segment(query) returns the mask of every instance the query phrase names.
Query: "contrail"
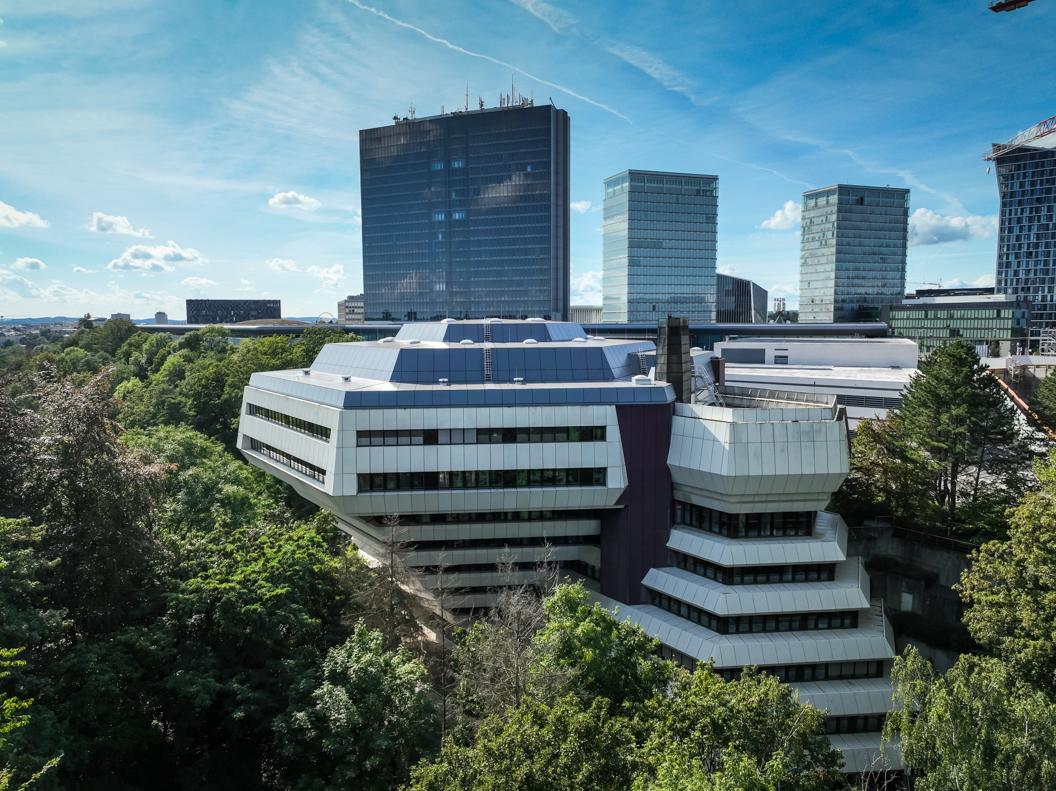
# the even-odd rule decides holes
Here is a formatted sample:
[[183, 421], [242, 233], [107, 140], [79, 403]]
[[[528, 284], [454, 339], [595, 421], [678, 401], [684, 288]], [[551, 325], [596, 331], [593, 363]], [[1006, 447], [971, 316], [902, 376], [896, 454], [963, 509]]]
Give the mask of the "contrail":
[[365, 4], [357, 0], [348, 0], [349, 3], [360, 9], [371, 13], [402, 28], [412, 31], [433, 42], [441, 45], [453, 51], [475, 58], [481, 59], [511, 70], [527, 78], [555, 89], [614, 115], [628, 123], [632, 123], [628, 117], [612, 107], [578, 93], [565, 86], [552, 82], [532, 74], [514, 65], [488, 55], [468, 50], [445, 39], [433, 35], [418, 27], [395, 18], [380, 10]]

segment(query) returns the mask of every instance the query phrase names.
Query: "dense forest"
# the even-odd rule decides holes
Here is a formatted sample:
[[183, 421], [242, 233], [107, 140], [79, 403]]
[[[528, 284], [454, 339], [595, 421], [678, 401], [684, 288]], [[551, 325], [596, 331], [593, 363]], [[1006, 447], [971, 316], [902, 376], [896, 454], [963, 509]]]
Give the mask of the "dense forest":
[[[701, 664], [692, 674], [660, 658], [654, 641], [591, 602], [586, 591], [554, 577], [543, 589], [510, 587], [489, 614], [465, 630], [423, 620], [398, 561], [370, 568], [330, 520], [277, 481], [244, 463], [233, 449], [242, 390], [253, 371], [307, 366], [325, 342], [349, 339], [340, 331], [313, 327], [300, 338], [270, 337], [235, 343], [218, 327], [180, 337], [144, 333], [117, 319], [63, 338], [43, 335], [0, 351], [0, 789], [356, 788], [469, 789], [806, 790], [843, 788], [838, 756], [823, 735], [823, 713], [798, 702], [793, 689], [751, 668], [729, 683]], [[1056, 459], [1035, 455], [969, 347], [933, 354], [892, 418], [860, 429], [840, 507], [914, 522], [924, 528], [973, 538], [980, 546], [961, 587], [968, 627], [980, 648], [941, 676], [912, 648], [895, 664], [896, 696], [902, 707], [887, 723], [924, 789], [1055, 787], [1056, 779]]]

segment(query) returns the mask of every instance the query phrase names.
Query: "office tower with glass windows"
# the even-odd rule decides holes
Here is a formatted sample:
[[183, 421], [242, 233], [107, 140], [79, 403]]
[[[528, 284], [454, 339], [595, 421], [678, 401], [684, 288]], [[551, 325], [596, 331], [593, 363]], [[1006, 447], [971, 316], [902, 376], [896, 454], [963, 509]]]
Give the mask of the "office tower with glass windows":
[[900, 302], [904, 293], [908, 235], [909, 189], [839, 184], [803, 193], [799, 322], [857, 322], [878, 320], [882, 306]]
[[453, 112], [426, 118], [394, 118], [393, 125], [360, 131], [360, 162], [365, 318], [369, 320], [436, 320], [444, 318], [567, 318], [569, 303], [569, 116], [564, 110], [514, 97], [497, 108]]
[[757, 284], [750, 280], [720, 273], [716, 275], [716, 314], [715, 321], [719, 323], [766, 323], [767, 317], [768, 292]]
[[653, 322], [671, 315], [694, 321], [714, 321], [716, 297], [716, 256], [718, 177], [709, 175], [628, 170], [604, 180], [603, 249], [603, 320], [625, 322], [645, 321]]
[[1029, 301], [1032, 309], [1029, 337], [1033, 345], [1043, 339], [1050, 346], [1056, 329], [1056, 115], [1017, 135], [1007, 143], [994, 145], [986, 158], [995, 163], [1000, 199], [1000, 217], [996, 271], [996, 292]]

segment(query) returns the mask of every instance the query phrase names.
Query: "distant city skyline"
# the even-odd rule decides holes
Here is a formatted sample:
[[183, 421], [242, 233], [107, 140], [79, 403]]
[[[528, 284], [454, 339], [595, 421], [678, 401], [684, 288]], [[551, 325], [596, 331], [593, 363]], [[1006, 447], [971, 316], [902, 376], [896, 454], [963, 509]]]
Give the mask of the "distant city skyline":
[[916, 283], [993, 284], [999, 194], [982, 157], [992, 143], [1005, 140], [1056, 112], [1045, 90], [1056, 5], [1037, 2], [1014, 14], [991, 14], [985, 2], [788, 4], [754, 2], [703, 8], [688, 2], [636, 8], [556, 0], [434, 6], [399, 0], [327, 0], [294, 4], [222, 5], [195, 0], [173, 5], [154, 0], [101, 0], [88, 9], [76, 0], [39, 0], [4, 9], [0, 32], [4, 149], [0, 162], [0, 315], [21, 316], [164, 312], [180, 320], [185, 298], [280, 298], [288, 315], [318, 315], [362, 288], [357, 132], [415, 108], [420, 116], [483, 101], [490, 107], [510, 88], [567, 110], [571, 119], [571, 222], [572, 304], [601, 304], [603, 178], [627, 168], [714, 173], [721, 181], [717, 270], [756, 281], [794, 309], [798, 303], [800, 195], [806, 190], [837, 182], [901, 186], [912, 190], [907, 288]]

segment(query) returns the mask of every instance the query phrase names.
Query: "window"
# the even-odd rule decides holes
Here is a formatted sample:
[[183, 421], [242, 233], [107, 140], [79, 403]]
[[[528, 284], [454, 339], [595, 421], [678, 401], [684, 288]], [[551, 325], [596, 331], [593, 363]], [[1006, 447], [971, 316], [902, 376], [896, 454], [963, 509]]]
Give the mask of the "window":
[[438, 222], [445, 220], [445, 211], [433, 211], [432, 216], [433, 221]]
[[774, 354], [774, 365], [788, 365], [788, 355], [780, 355]]
[[452, 169], [460, 169], [465, 167], [465, 160], [462, 158], [453, 158], [450, 165]]
[[331, 434], [331, 429], [316, 423], [284, 414], [249, 402], [247, 406], [247, 414], [266, 421], [328, 441]]
[[250, 450], [254, 451], [304, 475], [325, 484], [325, 469], [318, 467], [251, 437], [250, 442]]
[[452, 210], [452, 220], [464, 220], [466, 215], [464, 210]]
[[731, 514], [680, 501], [675, 501], [675, 522], [690, 527], [733, 538], [778, 537], [807, 536], [811, 535], [815, 516], [814, 512], [783, 512], [744, 514]]
[[603, 442], [606, 438], [606, 426], [578, 426], [572, 427], [496, 428], [468, 429], [378, 430], [357, 431], [357, 446], [414, 445], [507, 444], [553, 442]]
[[606, 482], [606, 468], [592, 468], [509, 470], [466, 470], [404, 473], [400, 472], [374, 473], [361, 473], [357, 475], [359, 492], [390, 491], [426, 491], [448, 489], [500, 488], [523, 488], [604, 486]]
[[858, 610], [812, 613], [796, 613], [721, 617], [694, 605], [655, 591], [650, 591], [650, 601], [654, 605], [720, 634], [739, 634], [857, 628], [858, 624]]
[[444, 162], [441, 160], [433, 160], [431, 163], [431, 169], [435, 171], [444, 170]]
[[835, 576], [835, 564], [819, 564], [723, 567], [677, 551], [672, 551], [674, 562], [677, 567], [726, 585], [759, 584], [801, 582], [832, 581]]

